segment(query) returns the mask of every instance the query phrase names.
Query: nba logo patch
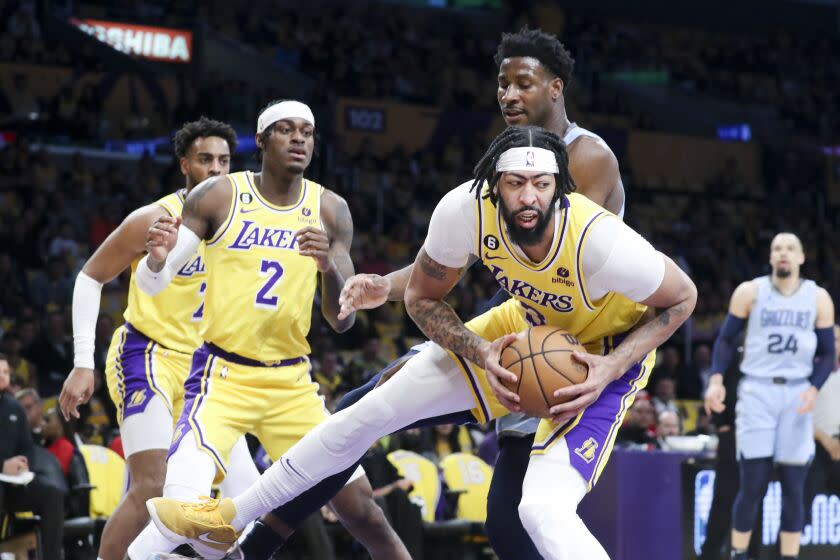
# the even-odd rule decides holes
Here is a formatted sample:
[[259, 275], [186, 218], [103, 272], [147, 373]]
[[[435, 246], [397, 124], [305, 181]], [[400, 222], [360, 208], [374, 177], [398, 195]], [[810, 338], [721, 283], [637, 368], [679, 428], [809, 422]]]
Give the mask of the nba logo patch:
[[130, 408], [136, 407], [141, 405], [145, 401], [146, 393], [146, 389], [140, 389], [133, 392], [130, 398], [128, 406]]
[[306, 217], [309, 217], [311, 214], [311, 209], [307, 207], [304, 207], [302, 210], [302, 215]]
[[588, 464], [592, 462], [595, 458], [595, 453], [598, 448], [598, 444], [594, 437], [590, 437], [579, 447], [574, 450], [576, 454]]
[[535, 163], [535, 153], [532, 151], [527, 151], [526, 153], [525, 164], [526, 167], [534, 167]]
[[249, 193], [245, 192], [240, 194], [240, 201], [244, 204], [249, 204], [253, 201], [253, 196]]

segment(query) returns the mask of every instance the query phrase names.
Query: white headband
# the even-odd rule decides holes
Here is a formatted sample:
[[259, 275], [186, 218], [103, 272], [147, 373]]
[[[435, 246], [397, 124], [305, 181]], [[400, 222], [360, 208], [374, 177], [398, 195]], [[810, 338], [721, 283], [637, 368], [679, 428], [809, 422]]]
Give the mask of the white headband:
[[534, 171], [545, 172], [555, 174], [559, 173], [556, 157], [553, 151], [537, 147], [517, 147], [506, 150], [499, 158], [496, 167], [496, 172], [517, 171]]
[[292, 118], [299, 118], [305, 120], [315, 127], [315, 121], [314, 116], [310, 108], [305, 104], [298, 101], [284, 101], [268, 107], [258, 118], [256, 134], [260, 134], [271, 125], [280, 120]]

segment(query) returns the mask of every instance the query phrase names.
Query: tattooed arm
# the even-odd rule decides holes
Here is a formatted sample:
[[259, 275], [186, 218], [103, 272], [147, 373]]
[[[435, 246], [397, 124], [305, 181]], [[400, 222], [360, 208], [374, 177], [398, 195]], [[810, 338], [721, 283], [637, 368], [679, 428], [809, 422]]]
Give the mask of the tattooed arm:
[[475, 363], [484, 364], [483, 355], [490, 343], [468, 330], [452, 308], [443, 300], [459, 280], [461, 275], [461, 269], [447, 267], [435, 261], [427, 254], [425, 249], [420, 249], [405, 294], [405, 304], [410, 316], [429, 339]]
[[563, 404], [552, 407], [550, 411], [555, 422], [562, 423], [576, 416], [596, 400], [607, 385], [623, 375], [646, 355], [668, 339], [690, 316], [695, 306], [697, 297], [696, 287], [688, 276], [669, 258], [659, 254], [664, 263], [664, 272], [658, 288], [640, 302], [659, 311], [657, 315], [652, 317], [632, 331], [618, 347], [606, 356], [575, 352], [573, 356], [579, 361], [587, 365], [589, 372], [585, 382], [555, 391], [555, 398], [572, 399]]
[[331, 191], [325, 190], [321, 197], [322, 219], [326, 231], [311, 227], [304, 228], [298, 232], [301, 254], [311, 256], [316, 260], [321, 279], [321, 311], [334, 330], [340, 333], [348, 330], [353, 326], [355, 319], [355, 312], [339, 317], [340, 308], [339, 297], [345, 280], [354, 274], [354, 266], [350, 256], [353, 234], [353, 221], [346, 201]]

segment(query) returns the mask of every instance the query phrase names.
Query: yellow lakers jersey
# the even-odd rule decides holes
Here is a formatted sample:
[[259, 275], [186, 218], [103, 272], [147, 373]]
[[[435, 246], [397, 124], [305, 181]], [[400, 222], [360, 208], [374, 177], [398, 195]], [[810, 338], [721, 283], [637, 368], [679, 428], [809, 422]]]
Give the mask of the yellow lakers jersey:
[[324, 187], [304, 179], [299, 199], [293, 204], [283, 207], [273, 205], [263, 197], [255, 186], [253, 173], [247, 171], [229, 175], [232, 186], [230, 211], [225, 222], [206, 244], [207, 265], [214, 273], [208, 277], [205, 299], [205, 312], [210, 320], [202, 322], [201, 331], [204, 340], [235, 354], [268, 363], [307, 355], [310, 350], [307, 340], [317, 279], [317, 268], [314, 258], [299, 255], [295, 232], [306, 226], [320, 227], [320, 198]]
[[[197, 326], [203, 316], [203, 295], [205, 288], [206, 271], [204, 257], [204, 247], [202, 243], [196, 253], [179, 271], [168, 287], [155, 296], [151, 296], [142, 291], [136, 284], [134, 274], [141, 258], [137, 258], [131, 265], [132, 272], [129, 289], [128, 304], [124, 313], [124, 319], [138, 330], [164, 347], [185, 353], [192, 353], [201, 343]], [[185, 191], [181, 190], [164, 197], [155, 203], [164, 208], [172, 217], [181, 215], [184, 201]]]
[[585, 247], [589, 230], [595, 222], [613, 215], [582, 195], [572, 194], [561, 201], [561, 209], [557, 216], [558, 224], [551, 248], [542, 263], [533, 263], [517, 248], [510, 238], [500, 209], [485, 196], [489, 187], [485, 184], [482, 195], [477, 202], [477, 253], [498, 282], [519, 304], [520, 311], [531, 326], [548, 325], [560, 327], [575, 335], [590, 353], [601, 354], [618, 344], [612, 336], [625, 333], [638, 322], [646, 308], [617, 293], [610, 293], [594, 302], [586, 292], [581, 269], [581, 254]]
[[484, 522], [487, 514], [487, 498], [494, 469], [477, 456], [467, 453], [454, 453], [444, 458], [440, 464], [444, 480], [450, 490], [465, 492], [458, 496], [457, 518], [475, 521]]
[[412, 481], [413, 487], [408, 495], [410, 500], [421, 509], [421, 515], [424, 521], [431, 522], [435, 520], [435, 515], [438, 503], [441, 497], [441, 485], [437, 466], [430, 460], [414, 452], [402, 450], [397, 450], [388, 454], [387, 458], [397, 470], [401, 477]]

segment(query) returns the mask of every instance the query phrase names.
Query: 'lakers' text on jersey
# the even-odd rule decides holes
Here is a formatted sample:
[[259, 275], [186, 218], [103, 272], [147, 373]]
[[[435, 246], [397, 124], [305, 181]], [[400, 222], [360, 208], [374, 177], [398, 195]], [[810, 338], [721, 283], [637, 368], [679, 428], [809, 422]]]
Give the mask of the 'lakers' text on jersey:
[[300, 255], [294, 234], [305, 226], [320, 227], [320, 198], [324, 187], [304, 179], [299, 199], [294, 204], [284, 207], [271, 204], [256, 189], [252, 172], [239, 172], [228, 176], [233, 186], [230, 211], [224, 224], [207, 244], [206, 251], [207, 267], [225, 272], [209, 279], [205, 297], [205, 311], [211, 317], [225, 317], [225, 320], [211, 320], [203, 322], [201, 330], [203, 339], [229, 352], [266, 363], [303, 356], [310, 352], [306, 337], [310, 328], [311, 312], [317, 281], [316, 263], [312, 258]]
[[[206, 271], [204, 256], [204, 246], [202, 243], [195, 255], [181, 268], [168, 287], [156, 296], [151, 296], [142, 291], [136, 284], [134, 274], [142, 256], [135, 259], [131, 266], [132, 273], [129, 288], [128, 305], [124, 314], [125, 320], [140, 332], [151, 338], [163, 347], [191, 354], [201, 343], [196, 323], [202, 319]], [[164, 197], [155, 203], [163, 208], [172, 216], [181, 216], [185, 194], [183, 190]]]
[[517, 300], [522, 314], [531, 326], [547, 324], [565, 329], [575, 334], [589, 352], [601, 354], [618, 344], [612, 337], [625, 333], [636, 324], [646, 308], [617, 293], [609, 293], [598, 301], [592, 301], [587, 292], [581, 268], [581, 255], [587, 240], [587, 234], [592, 225], [612, 215], [582, 195], [572, 194], [561, 202], [562, 208], [557, 217], [555, 233], [551, 247], [545, 259], [539, 263], [532, 263], [509, 237], [501, 211], [484, 195], [477, 201], [477, 254], [502, 288]]

